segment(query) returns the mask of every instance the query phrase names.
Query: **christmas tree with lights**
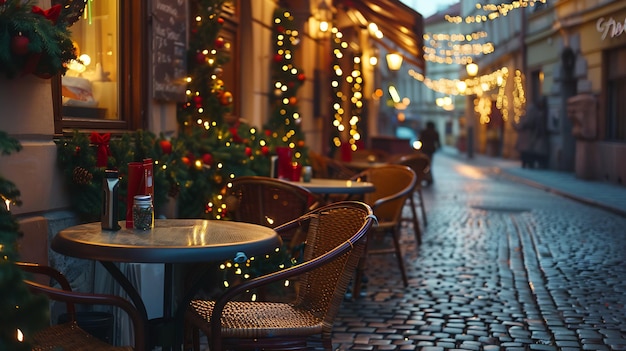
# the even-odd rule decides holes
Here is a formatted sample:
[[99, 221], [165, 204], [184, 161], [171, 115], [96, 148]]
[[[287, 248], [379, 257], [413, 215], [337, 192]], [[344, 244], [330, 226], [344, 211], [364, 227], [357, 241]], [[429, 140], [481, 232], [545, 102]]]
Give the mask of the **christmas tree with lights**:
[[[4, 202], [5, 206], [0, 206], [0, 326], [0, 350], [30, 350], [29, 340], [37, 331], [46, 326], [49, 320], [48, 311], [48, 304], [45, 297], [32, 295], [23, 282], [24, 274], [14, 263], [18, 260], [17, 241], [20, 235], [18, 223], [10, 212], [10, 206], [20, 205], [20, 193], [14, 183], [0, 176], [0, 196]], [[0, 132], [0, 153], [7, 155], [20, 150], [21, 146], [18, 141], [10, 137], [4, 132]]]
[[295, 65], [296, 47], [300, 44], [299, 32], [293, 16], [287, 8], [277, 8], [273, 15], [273, 61], [271, 67], [272, 88], [274, 93], [271, 99], [271, 110], [270, 118], [265, 127], [268, 135], [272, 135], [273, 147], [284, 146], [291, 148], [294, 162], [307, 164], [307, 150], [301, 126], [302, 117], [299, 112], [297, 94], [298, 90], [306, 80], [306, 75]]
[[222, 11], [225, 0], [199, 0], [194, 5], [195, 22], [191, 25], [188, 58], [189, 78], [187, 101], [181, 105], [178, 111], [179, 137], [187, 151], [182, 161], [188, 165], [188, 178], [180, 189], [178, 213], [180, 217], [201, 217], [219, 219], [228, 218], [228, 209], [222, 204], [220, 192], [232, 178], [247, 175], [269, 175], [270, 163], [270, 150], [264, 133], [242, 121], [232, 114], [233, 95], [227, 88], [221, 78], [224, 64], [230, 59], [229, 52], [230, 44], [219, 34], [224, 22]]

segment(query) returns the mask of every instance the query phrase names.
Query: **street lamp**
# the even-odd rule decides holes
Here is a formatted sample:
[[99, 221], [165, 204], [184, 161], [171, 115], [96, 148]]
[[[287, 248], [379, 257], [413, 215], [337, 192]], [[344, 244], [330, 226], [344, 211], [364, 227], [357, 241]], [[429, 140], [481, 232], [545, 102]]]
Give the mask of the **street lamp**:
[[391, 71], [396, 71], [400, 70], [401, 66], [402, 66], [403, 58], [399, 53], [393, 52], [394, 53], [389, 53], [386, 55], [386, 59], [388, 67]]

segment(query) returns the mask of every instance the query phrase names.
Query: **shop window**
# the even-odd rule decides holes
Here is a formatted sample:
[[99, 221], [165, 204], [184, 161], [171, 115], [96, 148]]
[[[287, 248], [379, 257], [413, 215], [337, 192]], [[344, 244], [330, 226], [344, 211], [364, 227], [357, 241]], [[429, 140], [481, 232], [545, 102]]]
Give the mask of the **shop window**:
[[619, 49], [610, 51], [607, 55], [607, 65], [605, 66], [607, 70], [607, 87], [606, 96], [607, 100], [605, 132], [605, 140], [626, 142], [626, 68], [622, 63], [626, 61], [626, 48]]
[[[72, 39], [76, 47], [78, 59], [69, 63], [67, 73], [62, 77], [56, 78], [53, 83], [53, 95], [55, 106], [55, 130], [57, 134], [77, 129], [131, 130], [143, 127], [142, 115], [145, 110], [147, 85], [146, 64], [149, 60], [147, 47], [146, 32], [146, 0], [134, 1], [110, 1], [97, 0], [88, 2], [82, 17], [70, 29]], [[59, 0], [54, 0], [53, 3], [63, 3]]]

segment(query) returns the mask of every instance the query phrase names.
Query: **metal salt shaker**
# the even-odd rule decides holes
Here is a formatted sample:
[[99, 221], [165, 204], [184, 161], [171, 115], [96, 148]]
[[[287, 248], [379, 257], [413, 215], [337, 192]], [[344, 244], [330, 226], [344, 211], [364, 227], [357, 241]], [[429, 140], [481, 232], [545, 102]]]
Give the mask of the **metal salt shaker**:
[[302, 169], [302, 176], [303, 182], [310, 182], [312, 177], [312, 167], [310, 166], [304, 166]]

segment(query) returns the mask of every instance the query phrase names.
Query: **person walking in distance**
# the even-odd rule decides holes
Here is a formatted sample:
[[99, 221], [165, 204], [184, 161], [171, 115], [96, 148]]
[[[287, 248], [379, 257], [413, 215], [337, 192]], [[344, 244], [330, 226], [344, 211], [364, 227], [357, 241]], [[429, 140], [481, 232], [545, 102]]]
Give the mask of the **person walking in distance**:
[[522, 168], [533, 168], [537, 165], [541, 168], [547, 168], [548, 146], [548, 136], [546, 124], [546, 104], [545, 99], [541, 99], [535, 104], [530, 104], [528, 109], [524, 117], [517, 124], [513, 124], [514, 129], [518, 132], [516, 144], [516, 148], [520, 155], [521, 164]]
[[432, 166], [434, 154], [441, 146], [439, 134], [435, 128], [434, 122], [428, 121], [425, 128], [421, 131], [419, 137], [422, 144], [421, 147], [421, 152], [427, 155], [430, 159], [431, 165], [429, 175], [427, 178], [427, 182], [429, 185], [433, 183]]

